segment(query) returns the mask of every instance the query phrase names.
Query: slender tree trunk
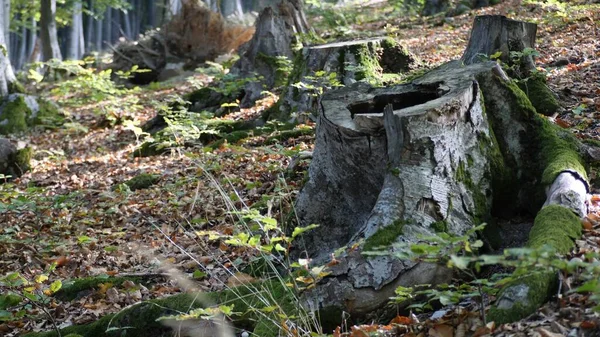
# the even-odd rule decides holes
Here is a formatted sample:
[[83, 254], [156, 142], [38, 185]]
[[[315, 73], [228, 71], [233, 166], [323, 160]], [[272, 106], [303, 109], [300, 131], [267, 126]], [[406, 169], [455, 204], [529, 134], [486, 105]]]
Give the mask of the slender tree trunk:
[[31, 25], [32, 29], [28, 31], [28, 43], [27, 47], [28, 63], [33, 63], [38, 61], [40, 57], [40, 48], [39, 43], [40, 45], [39, 39], [37, 35], [37, 22], [34, 17], [31, 20]]
[[67, 59], [79, 59], [81, 55], [80, 54], [80, 44], [81, 40], [80, 35], [82, 31], [80, 27], [82, 23], [81, 20], [82, 15], [81, 6], [81, 2], [74, 2], [73, 7], [72, 22], [69, 33], [69, 39], [67, 49]]
[[148, 27], [153, 28], [156, 26], [156, 8], [155, 1], [153, 0], [147, 0], [146, 3], [148, 15]]
[[129, 11], [125, 11], [122, 16], [122, 18], [124, 29], [125, 36], [129, 39], [133, 39], [132, 38], [131, 17], [129, 13]]
[[181, 10], [182, 6], [181, 0], [170, 0], [169, 3], [169, 13], [171, 17], [176, 15], [179, 14], [180, 10]]
[[[8, 95], [12, 85], [16, 82], [16, 78], [13, 71], [9, 56], [8, 50], [8, 46], [5, 40], [6, 36], [5, 32], [5, 28], [9, 25], [5, 22], [0, 25], [0, 98]], [[10, 5], [5, 4], [11, 0], [0, 0], [0, 18], [6, 20], [7, 16], [6, 15], [5, 10], [10, 9]]]
[[103, 20], [99, 18], [97, 18], [95, 24], [95, 47], [96, 51], [100, 52], [102, 49], [102, 39], [103, 29], [102, 31], [103, 24]]
[[104, 19], [103, 26], [104, 34], [103, 32], [104, 38], [104, 42], [109, 43], [107, 44], [112, 44], [113, 40], [112, 33], [112, 24], [113, 26], [112, 19], [112, 8], [107, 8]]
[[25, 59], [26, 59], [29, 33], [28, 34], [28, 30], [24, 25], [21, 29], [21, 38], [20, 40], [19, 49], [17, 53], [17, 58], [16, 56], [17, 62], [16, 69], [20, 69], [23, 67]]
[[111, 11], [113, 13], [112, 15], [112, 19], [110, 25], [112, 28], [111, 36], [112, 38], [111, 42], [113, 43], [117, 41], [122, 36], [122, 32], [123, 30], [121, 24], [121, 15], [122, 11], [116, 9]]
[[137, 38], [140, 33], [141, 20], [139, 11], [135, 10], [135, 9], [139, 8], [140, 4], [140, 0], [134, 0], [132, 1], [134, 10], [132, 13], [132, 34], [133, 34], [132, 38], [133, 40], [137, 40]]
[[55, 17], [56, 13], [56, 0], [41, 0], [41, 18], [40, 22], [41, 26], [40, 32], [42, 44], [43, 60], [47, 61], [51, 59], [57, 59], [62, 60], [62, 57], [58, 41]]
[[9, 44], [10, 38], [10, 11], [11, 5], [10, 0], [4, 0], [4, 2], [3, 7], [4, 5], [3, 19], [5, 40], [4, 41], [8, 44]]

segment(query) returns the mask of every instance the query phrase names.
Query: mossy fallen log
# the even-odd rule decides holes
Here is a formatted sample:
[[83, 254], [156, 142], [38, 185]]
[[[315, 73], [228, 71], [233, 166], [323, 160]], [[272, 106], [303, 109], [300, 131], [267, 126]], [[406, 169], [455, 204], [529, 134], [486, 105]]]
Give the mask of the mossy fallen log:
[[[521, 277], [510, 283], [502, 289], [495, 304], [488, 313], [487, 319], [498, 324], [517, 321], [530, 315], [543, 305], [552, 295], [556, 291], [558, 283], [557, 273], [544, 271], [538, 272]], [[547, 205], [537, 215], [529, 236], [527, 247], [535, 249], [547, 245], [553, 248], [560, 254], [567, 254], [574, 246], [574, 241], [581, 236], [581, 219], [569, 208], [558, 205]]]
[[[150, 330], [153, 337], [171, 337], [176, 330], [179, 336], [198, 336], [199, 331], [206, 336], [222, 336], [228, 329], [227, 322], [218, 317], [213, 320], [193, 319], [186, 320], [158, 319], [163, 317], [185, 313], [189, 313], [195, 309], [218, 305], [225, 305], [232, 306], [233, 311], [241, 314], [232, 317], [232, 323], [236, 328], [253, 331], [255, 335], [263, 337], [278, 336], [282, 317], [287, 316], [291, 317], [297, 314], [298, 308], [294, 300], [293, 291], [279, 281], [275, 280], [252, 284], [248, 284], [218, 292], [204, 293], [185, 293], [139, 303], [124, 309], [117, 313], [105, 316], [94, 322], [84, 325], [76, 325], [60, 329], [60, 335], [75, 334], [88, 337], [109, 337], [122, 336], [126, 333], [127, 337], [147, 337]], [[57, 331], [28, 333], [24, 337], [58, 337]]]

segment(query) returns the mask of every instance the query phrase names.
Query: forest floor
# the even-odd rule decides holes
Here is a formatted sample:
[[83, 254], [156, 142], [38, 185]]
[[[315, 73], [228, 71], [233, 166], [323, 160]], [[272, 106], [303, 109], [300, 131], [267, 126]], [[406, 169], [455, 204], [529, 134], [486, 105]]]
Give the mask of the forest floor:
[[[196, 74], [190, 78], [132, 89], [120, 89], [113, 95], [96, 100], [87, 88], [57, 84], [38, 84], [36, 90], [59, 104], [69, 116], [69, 122], [60, 128], [34, 131], [10, 137], [35, 149], [32, 171], [11, 182], [0, 185], [0, 275], [17, 272], [41, 290], [48, 289], [54, 281], [61, 280], [65, 289], [76, 278], [95, 277], [101, 280], [116, 276], [135, 276], [143, 280], [136, 285], [99, 283], [70, 300], [51, 298], [46, 302], [30, 301], [0, 312], [0, 336], [15, 336], [28, 331], [52, 330], [56, 326], [84, 324], [143, 300], [186, 291], [165, 270], [174, 267], [182, 273], [193, 276], [195, 288], [205, 291], [220, 290], [241, 277], [238, 268], [257, 255], [248, 247], [237, 247], [196, 235], [198, 231], [209, 230], [232, 236], [241, 219], [256, 217], [255, 210], [284, 224], [309, 164], [307, 159], [298, 160], [299, 152], [312, 150], [313, 136], [302, 136], [268, 144], [265, 136], [250, 137], [235, 144], [225, 144], [213, 150], [199, 145], [175, 150], [159, 157], [133, 158], [133, 150], [142, 142], [136, 126], [152, 118], [172, 95], [180, 96], [212, 81], [211, 76]], [[538, 22], [537, 66], [547, 74], [550, 86], [559, 97], [564, 110], [553, 118], [561, 127], [569, 128], [581, 138], [600, 139], [600, 7], [565, 5], [558, 2], [546, 3], [507, 1], [500, 4], [455, 17], [411, 18], [401, 17], [384, 3], [348, 10], [356, 24], [346, 27], [345, 36], [382, 35], [390, 32], [431, 67], [459, 57], [466, 46], [475, 14], [502, 14], [514, 19]], [[483, 335], [562, 336], [583, 329], [592, 335], [600, 333], [600, 320], [588, 295], [568, 293], [569, 279], [567, 275], [565, 293], [525, 320], [492, 329], [484, 326], [477, 312], [451, 310], [435, 321], [427, 319], [413, 326], [413, 332], [407, 334], [392, 330], [386, 325], [370, 327], [388, 336], [479, 336]], [[600, 251], [600, 216], [596, 212], [589, 217], [590, 223], [572, 256], [580, 256], [591, 250]], [[224, 117], [230, 119], [249, 119], [271, 106], [276, 98], [269, 96], [250, 109], [243, 109]], [[147, 188], [132, 190], [120, 184], [143, 173], [154, 174], [157, 180]]]

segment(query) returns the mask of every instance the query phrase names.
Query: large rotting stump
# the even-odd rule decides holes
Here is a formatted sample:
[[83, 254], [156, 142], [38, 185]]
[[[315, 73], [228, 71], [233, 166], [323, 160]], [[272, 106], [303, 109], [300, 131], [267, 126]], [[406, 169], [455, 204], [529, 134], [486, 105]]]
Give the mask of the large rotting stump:
[[410, 84], [384, 88], [373, 88], [366, 84], [359, 83], [325, 94], [322, 99], [316, 134], [316, 143], [308, 181], [298, 197], [296, 210], [302, 226], [315, 223], [321, 226], [305, 235], [303, 244], [298, 247], [302, 254], [311, 258], [317, 264], [326, 264], [336, 251], [338, 262], [330, 267], [331, 275], [315, 288], [304, 295], [312, 310], [334, 306], [359, 316], [384, 305], [398, 285], [433, 284], [447, 281], [452, 276], [446, 269], [429, 264], [417, 264], [387, 256], [365, 257], [360, 253], [384, 245], [393, 254], [393, 242], [417, 242], [419, 234], [430, 235], [439, 230], [459, 235], [486, 220], [490, 213], [492, 196], [490, 155], [498, 150], [483, 109], [480, 89], [473, 77], [480, 72], [492, 77], [493, 62], [464, 67], [455, 62], [443, 66]]

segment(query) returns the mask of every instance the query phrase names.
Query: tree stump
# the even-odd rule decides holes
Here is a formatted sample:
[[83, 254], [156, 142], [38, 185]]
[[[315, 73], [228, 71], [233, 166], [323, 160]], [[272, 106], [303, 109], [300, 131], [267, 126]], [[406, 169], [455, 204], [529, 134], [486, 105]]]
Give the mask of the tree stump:
[[[474, 22], [469, 41], [461, 60], [466, 64], [471, 64], [480, 61], [482, 57], [489, 57], [497, 52], [501, 52], [499, 59], [506, 64], [513, 64], [510, 53], [513, 52], [522, 52], [526, 48], [534, 49], [537, 29], [537, 24], [513, 20], [500, 15], [485, 15], [476, 17]], [[524, 74], [528, 74], [532, 70], [536, 68], [531, 54], [520, 58], [520, 64], [523, 68], [522, 70]]]
[[492, 208], [492, 178], [496, 169], [489, 159], [500, 151], [491, 131], [481, 99], [481, 90], [474, 76], [494, 76], [495, 63], [491, 62], [462, 67], [459, 62], [453, 62], [429, 73], [411, 84], [375, 89], [364, 82], [326, 93], [321, 101], [313, 159], [309, 171], [309, 179], [297, 199], [296, 210], [301, 225], [320, 224], [319, 228], [307, 233], [299, 247], [302, 255], [312, 258], [315, 263], [326, 263], [336, 251], [343, 253], [335, 258], [340, 262], [330, 268], [331, 277], [305, 295], [309, 306], [314, 309], [336, 306], [358, 315], [383, 306], [398, 285], [433, 284], [448, 280], [451, 276], [443, 267], [400, 260], [390, 256], [364, 257], [359, 252], [383, 245], [393, 254], [393, 242], [418, 242], [420, 234], [430, 235], [439, 230], [459, 235], [488, 219]]
[[[287, 83], [287, 87], [279, 101], [279, 113], [276, 117], [280, 119], [289, 119], [290, 114], [307, 112], [316, 114], [318, 98], [322, 91], [328, 90], [337, 85], [348, 85], [361, 80], [383, 84], [394, 79], [400, 73], [407, 72], [417, 67], [420, 63], [416, 57], [392, 38], [379, 37], [369, 39], [330, 43], [322, 45], [304, 47], [294, 61], [294, 67], [291, 75]], [[269, 117], [273, 117], [272, 113]]]
[[259, 80], [247, 83], [244, 87], [240, 107], [250, 107], [260, 96], [263, 91], [274, 87], [277, 82], [285, 83], [279, 71], [278, 58], [286, 58], [292, 60], [294, 55], [293, 49], [300, 41], [296, 38], [297, 34], [305, 34], [310, 30], [303, 11], [301, 0], [282, 0], [277, 6], [267, 7], [261, 12], [255, 23], [255, 33], [251, 40], [240, 49], [240, 58], [233, 66], [230, 73], [240, 78], [259, 76]]
[[546, 84], [545, 76], [537, 72], [532, 52], [534, 48], [537, 29], [537, 24], [513, 20], [500, 15], [476, 16], [467, 47], [461, 59], [466, 64], [471, 64], [480, 61], [500, 52], [498, 59], [509, 67], [509, 76], [519, 80], [519, 86], [527, 95], [538, 112], [548, 116], [558, 111], [560, 107], [554, 95]]

